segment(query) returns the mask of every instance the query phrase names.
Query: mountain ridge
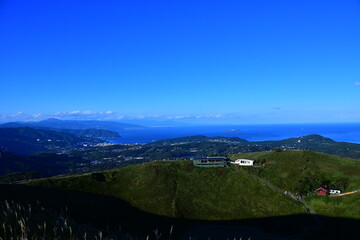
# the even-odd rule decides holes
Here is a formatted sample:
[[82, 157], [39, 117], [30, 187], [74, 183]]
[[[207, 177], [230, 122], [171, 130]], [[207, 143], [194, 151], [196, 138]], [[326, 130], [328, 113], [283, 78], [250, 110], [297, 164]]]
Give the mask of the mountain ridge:
[[89, 129], [89, 128], [109, 130], [130, 129], [135, 129], [144, 128], [143, 126], [132, 124], [123, 123], [114, 121], [110, 121], [88, 120], [62, 120], [54, 118], [50, 118], [48, 119], [36, 122], [11, 122], [5, 123], [0, 125], [0, 128], [19, 127], [44, 127], [64, 129]]
[[248, 141], [240, 138], [218, 137], [208, 137], [200, 135], [161, 140], [150, 143], [149, 145], [156, 146], [170, 146], [175, 144], [186, 146], [192, 144], [198, 146], [205, 143], [208, 145], [211, 143], [215, 143], [217, 141], [211, 141], [218, 139], [217, 143], [222, 144], [223, 152], [220, 154], [232, 154], [234, 153], [227, 150], [242, 152], [241, 151], [255, 152], [260, 151], [267, 151], [276, 149], [283, 150], [307, 150], [345, 157], [360, 159], [360, 144], [344, 142], [338, 142], [317, 134], [311, 134], [305, 136], [289, 138], [281, 140], [261, 141]]
[[36, 153], [45, 152], [53, 152], [60, 151], [68, 149], [75, 149], [81, 147], [85, 147], [105, 142], [100, 139], [81, 136], [77, 136], [73, 134], [57, 131], [46, 130], [36, 129], [28, 127], [18, 127], [16, 128], [0, 128], [0, 150], [5, 150], [17, 154], [24, 155], [28, 155]]

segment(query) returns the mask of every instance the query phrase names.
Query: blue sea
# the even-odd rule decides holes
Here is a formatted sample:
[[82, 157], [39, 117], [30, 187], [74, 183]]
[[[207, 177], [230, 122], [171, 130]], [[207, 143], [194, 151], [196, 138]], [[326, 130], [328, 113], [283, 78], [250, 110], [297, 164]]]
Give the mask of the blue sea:
[[152, 127], [141, 129], [134, 129], [120, 130], [118, 131], [122, 138], [106, 139], [113, 143], [127, 144], [142, 143], [147, 143], [163, 139], [173, 138], [196, 135], [233, 137], [237, 137], [251, 141], [276, 140], [286, 139], [286, 138], [303, 136], [311, 134], [318, 134], [332, 139], [336, 141], [358, 143], [360, 143], [360, 123], [345, 123], [340, 124], [288, 124], [254, 125], [225, 125], [172, 127]]

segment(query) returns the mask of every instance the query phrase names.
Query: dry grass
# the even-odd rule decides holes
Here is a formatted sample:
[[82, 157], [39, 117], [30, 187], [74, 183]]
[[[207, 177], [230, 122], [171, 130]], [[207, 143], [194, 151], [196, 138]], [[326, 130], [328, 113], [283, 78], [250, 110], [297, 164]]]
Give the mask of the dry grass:
[[66, 216], [66, 209], [60, 213], [55, 212], [49, 209], [43, 207], [38, 203], [35, 207], [29, 204], [25, 205], [22, 205], [12, 201], [0, 201], [0, 240], [41, 240], [54, 239], [83, 240], [90, 240], [131, 239], [136, 239], [129, 234], [121, 232], [121, 228], [117, 231], [103, 231], [93, 226], [76, 224], [76, 222]]

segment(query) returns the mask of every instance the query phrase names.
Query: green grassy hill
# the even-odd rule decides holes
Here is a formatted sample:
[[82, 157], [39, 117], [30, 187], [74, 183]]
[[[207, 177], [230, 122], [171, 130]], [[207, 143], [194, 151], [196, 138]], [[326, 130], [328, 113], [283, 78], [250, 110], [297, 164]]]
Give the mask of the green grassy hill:
[[341, 218], [347, 218], [360, 219], [360, 193], [339, 197], [331, 197], [313, 196], [305, 198], [305, 199], [318, 215]]
[[[332, 188], [340, 189], [343, 191], [349, 191], [355, 189], [360, 188], [360, 161], [324, 154], [307, 151], [283, 151], [281, 152], [263, 153], [258, 156], [252, 153], [252, 159], [257, 160], [258, 164], [263, 166], [259, 168], [243, 168], [250, 172], [274, 184], [282, 189], [290, 191], [294, 193], [299, 193], [303, 195], [313, 191], [322, 184], [328, 185]], [[241, 155], [243, 154], [232, 157], [237, 158], [248, 157], [249, 154]]]
[[74, 177], [33, 181], [30, 185], [103, 194], [119, 198], [144, 211], [159, 215], [181, 218], [217, 220], [225, 220], [255, 218], [305, 213], [303, 206], [290, 198], [275, 191], [249, 177], [245, 173], [232, 168], [198, 168], [193, 166], [191, 162], [181, 161], [177, 162], [156, 162], [128, 167], [104, 172]]
[[86, 175], [61, 178], [52, 178], [30, 182], [32, 186], [54, 188], [94, 193], [115, 197], [123, 200], [135, 207], [146, 212], [169, 217], [210, 220], [227, 220], [257, 218], [298, 214], [305, 213], [304, 207], [289, 197], [275, 191], [264, 184], [247, 175], [247, 173], [253, 174], [283, 190], [302, 197], [318, 215], [337, 217], [344, 217], [360, 219], [360, 194], [353, 195], [336, 198], [315, 196], [313, 191], [324, 183], [335, 189], [339, 189], [344, 192], [360, 189], [360, 161], [306, 151], [283, 151], [281, 152], [266, 152], [242, 154], [234, 156], [232, 158], [248, 158], [256, 160], [257, 167], [241, 167], [233, 165], [229, 168], [202, 168], [194, 167], [190, 161], [173, 161], [155, 162]]
[[338, 189], [344, 192], [360, 189], [360, 161], [356, 160], [307, 151], [281, 151], [283, 152], [269, 153], [264, 152], [260, 153], [242, 154], [234, 156], [233, 158], [248, 158], [256, 160], [263, 167], [257, 168], [242, 168], [247, 171], [275, 185], [280, 188], [303, 196], [305, 200], [314, 210], [316, 214], [335, 217], [347, 217], [360, 219], [360, 193], [336, 198], [319, 196], [313, 196], [315, 189], [324, 184], [334, 189]]

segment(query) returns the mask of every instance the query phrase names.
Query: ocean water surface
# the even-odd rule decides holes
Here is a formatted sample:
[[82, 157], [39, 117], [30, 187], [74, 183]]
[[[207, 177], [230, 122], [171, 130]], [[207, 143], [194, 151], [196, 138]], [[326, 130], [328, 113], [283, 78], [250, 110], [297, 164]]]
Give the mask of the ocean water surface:
[[237, 137], [251, 141], [276, 140], [286, 139], [286, 138], [303, 136], [311, 134], [318, 134], [332, 139], [336, 141], [358, 143], [360, 143], [360, 123], [349, 123], [345, 124], [286, 124], [252, 125], [220, 125], [198, 126], [174, 127], [152, 127], [141, 129], [134, 129], [120, 130], [118, 131], [122, 138], [106, 139], [111, 142], [123, 144], [146, 143], [152, 142], [157, 140], [196, 135], [214, 136]]

